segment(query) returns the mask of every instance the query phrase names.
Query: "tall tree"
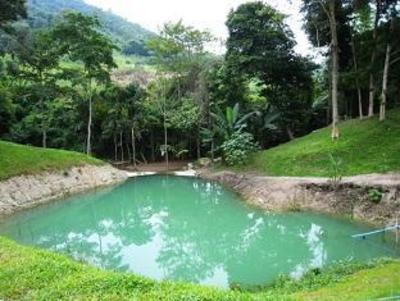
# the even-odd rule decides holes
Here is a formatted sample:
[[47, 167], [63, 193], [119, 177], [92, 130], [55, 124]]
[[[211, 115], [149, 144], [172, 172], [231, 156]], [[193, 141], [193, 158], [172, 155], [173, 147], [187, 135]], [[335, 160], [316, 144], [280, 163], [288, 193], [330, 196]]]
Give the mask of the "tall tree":
[[136, 140], [139, 136], [140, 124], [142, 120], [145, 116], [143, 114], [142, 101], [145, 96], [144, 90], [139, 86], [133, 83], [129, 85], [125, 88], [126, 101], [128, 108], [128, 115], [130, 128], [132, 153], [132, 163], [135, 169], [137, 164], [137, 153]]
[[[343, 16], [343, 6], [346, 1], [328, 0], [304, 0], [302, 10], [306, 16], [306, 30], [315, 46], [329, 46], [330, 50], [331, 66], [331, 94], [332, 116], [332, 131], [331, 135], [332, 139], [336, 139], [341, 135], [338, 127], [339, 117], [338, 91], [339, 79], [339, 55], [340, 51], [339, 47], [338, 30], [338, 17], [339, 13]], [[315, 37], [318, 37], [316, 41]]]
[[331, 45], [332, 67], [332, 135], [332, 139], [336, 139], [340, 137], [338, 125], [339, 120], [338, 103], [338, 92], [339, 70], [339, 49], [337, 31], [336, 14], [335, 1], [329, 0], [329, 5], [326, 7], [324, 3], [320, 2], [326, 12], [329, 20], [331, 35]]
[[[158, 68], [159, 76], [165, 78], [160, 81], [161, 86], [160, 93], [162, 108], [168, 107], [168, 102], [182, 101], [187, 98], [187, 92], [194, 92], [197, 82], [201, 73], [201, 58], [205, 55], [204, 46], [213, 39], [208, 31], [199, 31], [190, 26], [186, 26], [180, 21], [176, 23], [169, 23], [165, 24], [159, 36], [149, 41], [148, 45], [154, 54]], [[164, 152], [167, 165], [169, 165], [168, 127], [167, 116], [168, 115], [164, 114]], [[162, 93], [167, 93], [166, 82], [167, 77], [173, 85], [173, 93], [168, 97]], [[197, 153], [200, 154], [200, 126], [196, 132], [197, 140]], [[165, 113], [165, 108], [160, 110]]]
[[375, 18], [374, 22], [373, 37], [372, 39], [373, 43], [373, 48], [371, 53], [369, 77], [369, 98], [368, 113], [368, 117], [372, 117], [374, 114], [374, 110], [375, 88], [374, 67], [376, 59], [376, 46], [378, 35], [378, 27], [381, 11], [381, 2], [382, 1], [379, 0], [375, 1], [376, 5]]
[[38, 101], [36, 108], [38, 112], [37, 116], [40, 116], [40, 127], [42, 135], [42, 147], [47, 148], [47, 133], [49, 126], [49, 119], [47, 115], [49, 109], [48, 102], [57, 97], [57, 80], [61, 78], [59, 68], [60, 54], [58, 48], [54, 42], [50, 31], [45, 29], [31, 33], [25, 44], [18, 44], [14, 49], [14, 53], [18, 58], [21, 65], [20, 72], [22, 77], [29, 82], [32, 88], [31, 92], [35, 94]]
[[240, 5], [236, 10], [231, 12], [226, 23], [229, 31], [229, 36], [227, 44], [226, 64], [235, 77], [244, 77], [248, 80], [255, 82], [260, 86], [266, 99], [281, 112], [282, 127], [287, 129], [289, 136], [298, 129], [291, 126], [297, 125], [299, 120], [303, 121], [307, 119], [305, 110], [311, 112], [312, 80], [311, 76], [312, 66], [307, 60], [295, 54], [293, 49], [295, 44], [292, 33], [284, 21], [286, 16], [260, 1]]
[[83, 96], [88, 104], [87, 138], [86, 143], [86, 153], [90, 154], [92, 150], [91, 137], [92, 139], [93, 99], [93, 95], [96, 83], [107, 82], [110, 78], [110, 73], [111, 69], [116, 67], [113, 57], [113, 51], [117, 49], [111, 40], [99, 31], [101, 25], [96, 17], [86, 16], [80, 13], [70, 13], [65, 14], [61, 20], [55, 26], [54, 31], [54, 37], [61, 47], [62, 53], [66, 53], [70, 60], [82, 63], [83, 67], [83, 71], [81, 75], [82, 85], [84, 91]]
[[380, 113], [379, 117], [380, 121], [386, 120], [386, 114], [387, 94], [389, 75], [389, 70], [391, 62], [392, 47], [394, 36], [395, 27], [399, 11], [398, 13], [397, 1], [393, 2], [387, 1], [391, 3], [385, 3], [384, 11], [386, 12], [386, 19], [387, 21], [385, 25], [385, 38], [386, 46], [384, 66], [383, 70], [382, 89], [380, 100], [381, 101], [380, 106]]

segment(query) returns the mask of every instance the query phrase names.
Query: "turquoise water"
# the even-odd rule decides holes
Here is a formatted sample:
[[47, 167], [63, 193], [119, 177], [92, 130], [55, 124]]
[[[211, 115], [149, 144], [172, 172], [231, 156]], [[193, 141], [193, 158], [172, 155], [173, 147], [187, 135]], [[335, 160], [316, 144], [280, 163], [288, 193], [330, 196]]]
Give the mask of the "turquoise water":
[[235, 194], [215, 183], [199, 179], [167, 176], [153, 176], [133, 179], [119, 186], [77, 196], [15, 215], [0, 223], [0, 234], [11, 238], [23, 244], [32, 245], [64, 253], [103, 268], [121, 271], [129, 271], [156, 279], [174, 279], [225, 287], [231, 284], [253, 285], [270, 283], [280, 274], [289, 274], [296, 278], [309, 268], [325, 266], [340, 260], [366, 260], [383, 256], [398, 256], [390, 240], [386, 241], [380, 236], [365, 240], [350, 238], [352, 234], [368, 231], [370, 227], [323, 215], [304, 213], [267, 213], [248, 206]]

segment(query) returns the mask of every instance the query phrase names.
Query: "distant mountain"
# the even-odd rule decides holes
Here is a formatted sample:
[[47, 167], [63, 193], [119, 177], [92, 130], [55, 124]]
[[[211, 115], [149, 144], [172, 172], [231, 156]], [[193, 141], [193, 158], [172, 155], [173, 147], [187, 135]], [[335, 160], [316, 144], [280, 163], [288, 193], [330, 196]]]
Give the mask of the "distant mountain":
[[52, 23], [55, 17], [64, 11], [69, 10], [74, 10], [89, 15], [96, 15], [104, 27], [104, 31], [116, 42], [123, 48], [133, 41], [139, 44], [145, 44], [143, 42], [156, 35], [152, 32], [145, 29], [139, 25], [128, 21], [121, 17], [116, 15], [109, 11], [105, 11], [91, 5], [87, 4], [82, 0], [27, 0], [28, 14], [28, 23], [35, 28], [47, 27]]

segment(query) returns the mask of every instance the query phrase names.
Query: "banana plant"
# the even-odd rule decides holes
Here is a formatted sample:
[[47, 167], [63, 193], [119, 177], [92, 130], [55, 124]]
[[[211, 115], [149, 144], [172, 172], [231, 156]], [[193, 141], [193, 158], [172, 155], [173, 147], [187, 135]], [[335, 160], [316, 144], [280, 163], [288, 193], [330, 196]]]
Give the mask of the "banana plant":
[[252, 117], [258, 114], [256, 111], [248, 113], [242, 116], [240, 114], [240, 106], [237, 102], [234, 107], [227, 107], [225, 113], [217, 106], [216, 111], [211, 113], [214, 123], [214, 128], [217, 133], [221, 135], [224, 139], [228, 139], [234, 132], [240, 132], [244, 130], [247, 126], [247, 121]]

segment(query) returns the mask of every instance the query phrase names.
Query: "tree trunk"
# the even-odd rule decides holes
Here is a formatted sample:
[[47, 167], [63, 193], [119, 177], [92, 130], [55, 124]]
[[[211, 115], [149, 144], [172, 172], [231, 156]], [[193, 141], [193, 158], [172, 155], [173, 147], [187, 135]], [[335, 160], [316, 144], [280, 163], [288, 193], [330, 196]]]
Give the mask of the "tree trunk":
[[136, 170], [137, 166], [136, 165], [136, 152], [135, 135], [135, 129], [133, 125], [131, 128], [132, 150], [132, 161], [134, 169]]
[[357, 84], [358, 103], [359, 117], [360, 121], [361, 120], [364, 118], [363, 111], [362, 93], [360, 86]]
[[211, 156], [212, 164], [214, 164], [215, 158], [215, 143], [213, 138], [211, 141]]
[[87, 144], [86, 151], [87, 155], [90, 155], [91, 153], [91, 136], [92, 118], [92, 82], [90, 79], [89, 88], [89, 113], [87, 129]]
[[374, 77], [372, 73], [371, 72], [369, 79], [369, 102], [368, 113], [368, 117], [373, 117], [374, 115], [374, 100], [375, 92], [374, 81]]
[[288, 136], [290, 140], [294, 140], [295, 138], [294, 134], [293, 133], [293, 132], [290, 127], [287, 126], [286, 129]]
[[155, 131], [151, 130], [150, 138], [151, 150], [151, 161], [154, 162], [155, 162], [155, 145], [154, 132]]
[[165, 159], [167, 170], [169, 170], [169, 162], [168, 145], [168, 132], [166, 120], [166, 116], [164, 114], [164, 143]]
[[376, 44], [378, 32], [378, 26], [380, 10], [380, 8], [379, 10], [380, 5], [377, 0], [377, 9], [375, 17], [374, 27], [373, 34], [373, 43], [374, 43], [372, 52], [371, 57], [370, 65], [369, 84], [369, 100], [368, 117], [370, 117], [374, 116], [374, 107], [375, 87], [374, 76], [373, 72], [374, 72], [373, 68], [375, 63], [376, 57]]
[[115, 134], [115, 132], [113, 136], [114, 140], [114, 161], [117, 162], [118, 160], [118, 151], [117, 138]]
[[374, 76], [371, 72], [369, 80], [369, 102], [368, 113], [368, 117], [373, 117], [374, 115], [374, 105], [375, 89], [374, 80]]
[[332, 50], [332, 110], [332, 139], [337, 139], [340, 135], [338, 125], [339, 120], [338, 105], [338, 91], [339, 69], [339, 55], [338, 42], [336, 21], [335, 10], [335, 1], [329, 1], [330, 22]]
[[386, 112], [387, 94], [388, 77], [389, 73], [389, 69], [391, 52], [391, 46], [390, 41], [387, 45], [386, 52], [384, 69], [383, 74], [382, 91], [381, 98], [380, 111], [380, 115], [379, 120], [381, 121], [385, 120], [386, 116]]
[[126, 142], [125, 145], [127, 149], [128, 159], [129, 162], [132, 162], [132, 157], [130, 148], [130, 146], [131, 148], [130, 143]]
[[43, 148], [47, 148], [47, 133], [46, 129], [43, 129], [42, 132], [42, 146]]
[[197, 155], [197, 159], [200, 159], [201, 157], [201, 146], [200, 135], [200, 131], [197, 131], [196, 143]]
[[124, 162], [124, 156], [123, 141], [123, 133], [124, 132], [120, 131], [120, 141], [119, 145], [120, 143], [121, 153], [121, 162]]
[[355, 42], [353, 37], [352, 35], [352, 40], [351, 44], [353, 56], [354, 70], [356, 74], [355, 76], [355, 80], [358, 98], [358, 105], [359, 117], [362, 121], [363, 117], [364, 119], [363, 112], [362, 93], [359, 82], [358, 74], [358, 68], [357, 57], [356, 53]]

